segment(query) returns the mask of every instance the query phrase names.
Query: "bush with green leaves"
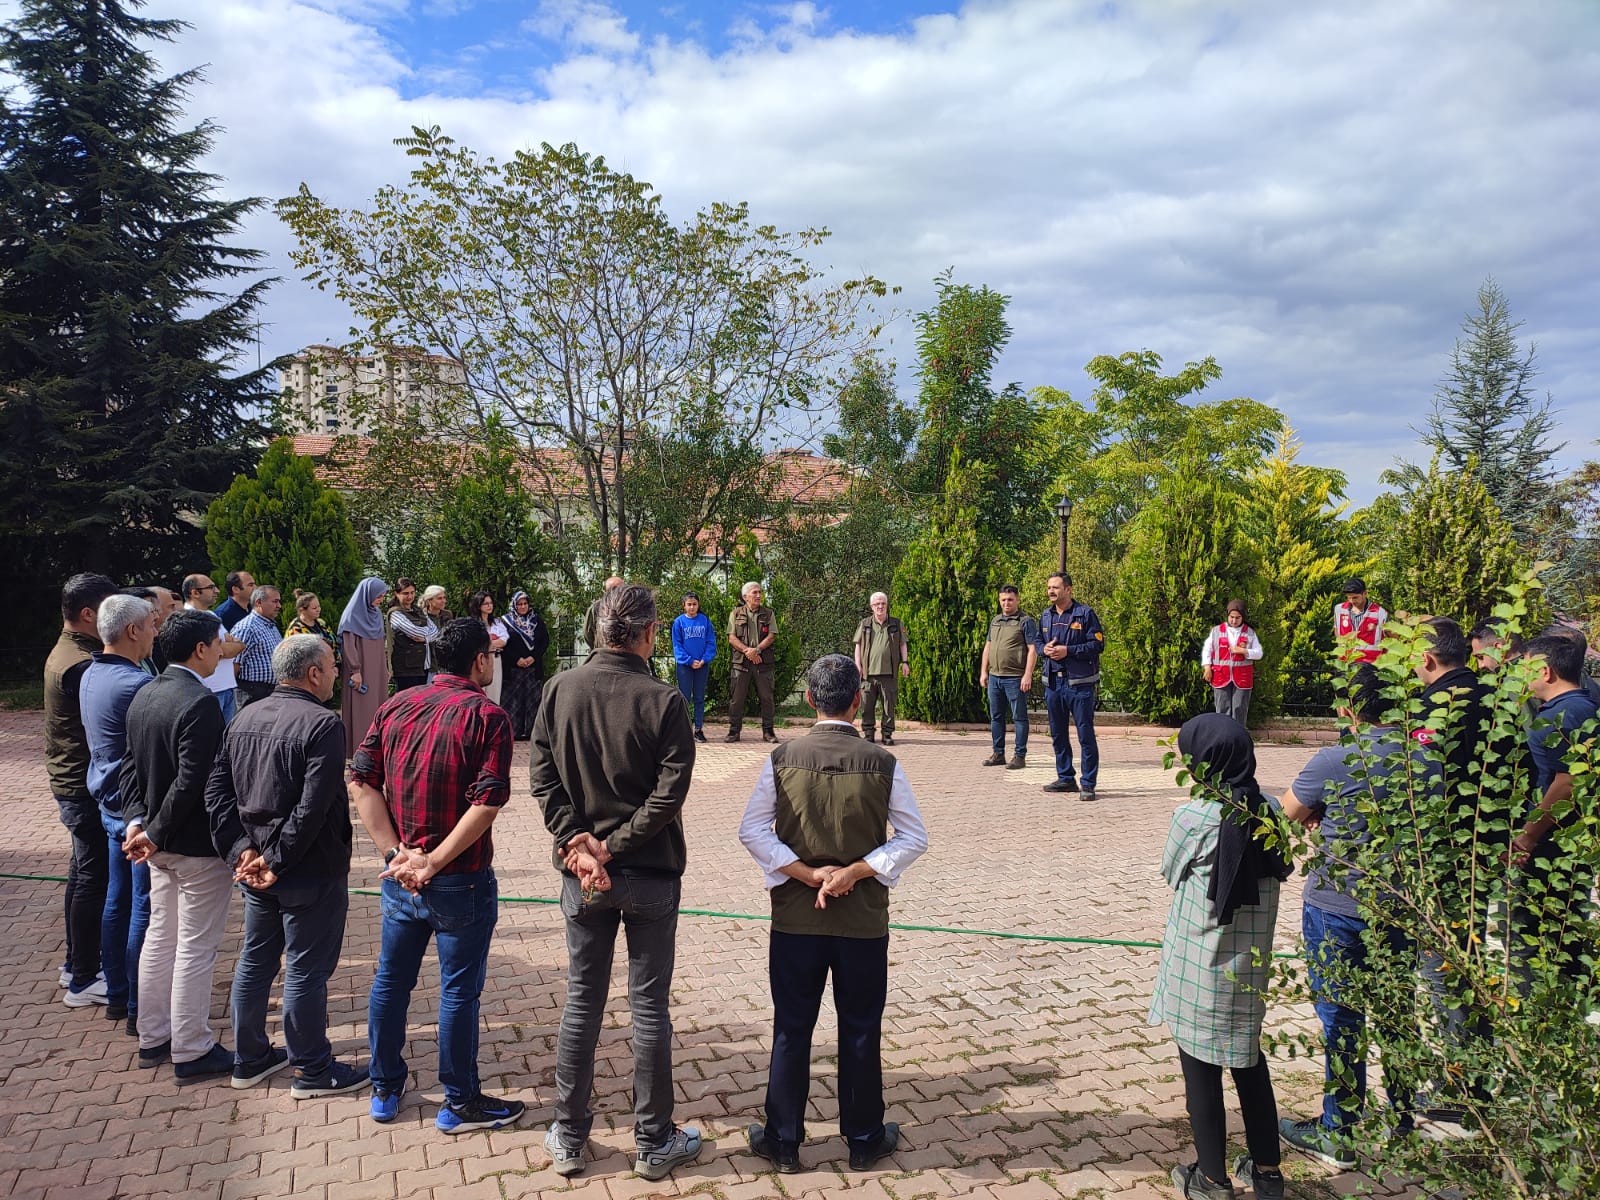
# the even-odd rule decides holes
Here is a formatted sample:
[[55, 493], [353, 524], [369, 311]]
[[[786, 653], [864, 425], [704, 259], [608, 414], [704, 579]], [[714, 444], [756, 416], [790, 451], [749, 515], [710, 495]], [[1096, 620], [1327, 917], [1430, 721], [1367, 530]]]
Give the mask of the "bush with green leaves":
[[[1370, 1177], [1414, 1181], [1427, 1195], [1445, 1190], [1489, 1200], [1600, 1194], [1600, 1029], [1585, 1019], [1596, 1010], [1600, 928], [1586, 909], [1600, 859], [1600, 721], [1578, 732], [1567, 762], [1575, 783], [1547, 870], [1511, 865], [1505, 848], [1539, 801], [1529, 767], [1529, 661], [1516, 658], [1480, 676], [1489, 689], [1486, 724], [1468, 731], [1463, 694], [1426, 702], [1416, 669], [1428, 640], [1428, 629], [1396, 620], [1387, 627], [1378, 669], [1387, 713], [1403, 747], [1383, 759], [1351, 749], [1358, 787], [1353, 807], [1372, 832], [1364, 844], [1335, 846], [1296, 830], [1288, 839], [1302, 869], [1316, 858], [1353, 890], [1365, 921], [1368, 961], [1361, 969], [1329, 962], [1324, 973], [1344, 1004], [1367, 1014], [1366, 1038], [1356, 1053], [1381, 1058], [1384, 1086], [1417, 1092], [1424, 1110], [1457, 1109], [1468, 1137], [1401, 1136], [1400, 1112], [1376, 1103], [1370, 1087], [1365, 1114], [1346, 1135]], [[1512, 584], [1494, 613], [1514, 631], [1536, 631], [1537, 588], [1525, 582]], [[1314, 999], [1299, 961], [1280, 962], [1268, 999], [1269, 1009]], [[1279, 1032], [1263, 1039], [1275, 1055], [1322, 1057], [1321, 1035]], [[1475, 736], [1479, 747], [1464, 778], [1448, 774], [1447, 756], [1460, 738]], [[1260, 829], [1266, 838], [1283, 837], [1281, 822]], [[1422, 973], [1422, 963], [1440, 964], [1431, 984]], [[1352, 677], [1345, 675], [1339, 689], [1349, 697]]]
[[1200, 647], [1211, 628], [1220, 620], [1227, 597], [1246, 595], [1257, 570], [1257, 558], [1243, 530], [1241, 497], [1214, 478], [1185, 468], [1163, 478], [1153, 498], [1135, 519], [1129, 551], [1121, 567], [1109, 614], [1101, 614], [1107, 633], [1103, 665], [1106, 693], [1129, 711], [1139, 713], [1152, 722], [1176, 724], [1212, 706], [1211, 687], [1199, 664]]
[[360, 577], [361, 559], [341, 494], [317, 481], [311, 459], [295, 455], [288, 440], [280, 439], [270, 446], [253, 476], [238, 475], [225, 493], [211, 504], [207, 512], [206, 541], [210, 561], [218, 571], [248, 570], [259, 583], [279, 587], [287, 602], [296, 588], [317, 593], [323, 599], [324, 609], [335, 619]]

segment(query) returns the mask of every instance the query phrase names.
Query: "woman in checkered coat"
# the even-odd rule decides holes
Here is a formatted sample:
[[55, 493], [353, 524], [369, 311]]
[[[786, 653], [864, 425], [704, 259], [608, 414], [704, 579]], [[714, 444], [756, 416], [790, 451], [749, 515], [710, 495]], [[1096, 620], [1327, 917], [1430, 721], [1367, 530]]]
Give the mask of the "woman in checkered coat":
[[1234, 1170], [1251, 1181], [1260, 1200], [1283, 1197], [1276, 1102], [1260, 1040], [1280, 882], [1288, 876], [1289, 864], [1276, 846], [1268, 847], [1256, 834], [1277, 819], [1255, 781], [1254, 746], [1243, 724], [1210, 712], [1188, 721], [1179, 732], [1178, 746], [1200, 786], [1174, 813], [1162, 862], [1162, 875], [1174, 890], [1148, 1022], [1168, 1025], [1178, 1045], [1198, 1162], [1173, 1168], [1172, 1179], [1185, 1197], [1231, 1198], [1233, 1190], [1226, 1162], [1226, 1115], [1223, 1106], [1222, 1069], [1230, 1068], [1243, 1112], [1248, 1153], [1234, 1164]]

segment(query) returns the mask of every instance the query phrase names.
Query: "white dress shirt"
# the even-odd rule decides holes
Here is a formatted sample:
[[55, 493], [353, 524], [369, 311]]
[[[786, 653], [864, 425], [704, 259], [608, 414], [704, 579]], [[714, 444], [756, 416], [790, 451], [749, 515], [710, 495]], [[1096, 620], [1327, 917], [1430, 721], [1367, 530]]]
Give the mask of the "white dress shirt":
[[[927, 833], [911, 787], [902, 767], [897, 763], [894, 770], [888, 816], [894, 832], [888, 840], [864, 856], [863, 860], [874, 870], [877, 880], [887, 887], [894, 887], [902, 873], [928, 849]], [[765, 872], [765, 886], [770, 890], [790, 880], [781, 868], [799, 860], [799, 856], [780, 839], [773, 827], [777, 800], [771, 757], [764, 762], [739, 827], [739, 839]], [[816, 725], [838, 725], [854, 730], [849, 722], [822, 718]]]

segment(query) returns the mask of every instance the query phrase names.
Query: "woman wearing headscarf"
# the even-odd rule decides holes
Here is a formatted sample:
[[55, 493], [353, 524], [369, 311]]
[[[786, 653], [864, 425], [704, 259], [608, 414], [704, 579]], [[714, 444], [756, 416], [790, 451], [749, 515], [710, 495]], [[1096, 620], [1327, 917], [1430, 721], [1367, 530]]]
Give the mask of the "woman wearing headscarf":
[[1233, 597], [1227, 601], [1223, 622], [1210, 630], [1202, 647], [1201, 661], [1202, 671], [1213, 688], [1215, 712], [1232, 717], [1241, 725], [1246, 725], [1253, 684], [1254, 664], [1263, 657], [1264, 651], [1257, 635], [1246, 623], [1244, 602]]
[[502, 618], [507, 640], [501, 655], [503, 670], [501, 704], [511, 718], [514, 740], [528, 740], [540, 701], [543, 681], [543, 659], [550, 640], [548, 630], [523, 590], [513, 594], [509, 611]]
[[501, 704], [503, 679], [502, 653], [507, 642], [507, 630], [500, 618], [495, 615], [494, 597], [487, 591], [480, 591], [473, 594], [468, 603], [468, 615], [476, 619], [486, 627], [490, 637], [490, 651], [493, 658], [494, 673], [492, 681], [484, 690], [495, 704]]
[[1227, 1163], [1222, 1070], [1229, 1067], [1242, 1108], [1248, 1152], [1234, 1163], [1234, 1171], [1250, 1179], [1259, 1200], [1279, 1200], [1284, 1195], [1275, 1096], [1260, 1039], [1280, 885], [1291, 869], [1278, 844], [1268, 847], [1259, 835], [1264, 823], [1275, 827], [1280, 821], [1256, 783], [1253, 744], [1244, 726], [1229, 717], [1214, 713], [1193, 717], [1179, 731], [1178, 746], [1197, 784], [1190, 798], [1175, 810], [1160, 870], [1173, 891], [1148, 1023], [1167, 1024], [1177, 1043], [1198, 1161], [1172, 1169], [1171, 1178], [1183, 1196], [1219, 1200], [1234, 1196]]
[[364, 739], [378, 708], [387, 697], [388, 687], [384, 619], [381, 608], [389, 586], [379, 577], [364, 578], [346, 605], [338, 626], [342, 663], [341, 714], [348, 748], [352, 752]]
[[[295, 615], [285, 632], [285, 638], [306, 633], [321, 638], [329, 647], [333, 654], [336, 671], [340, 669], [342, 658], [342, 651], [340, 640], [329, 626], [321, 620], [321, 605], [317, 594], [295, 588], [294, 595]], [[327, 702], [328, 707], [336, 709], [341, 707], [340, 687]]]

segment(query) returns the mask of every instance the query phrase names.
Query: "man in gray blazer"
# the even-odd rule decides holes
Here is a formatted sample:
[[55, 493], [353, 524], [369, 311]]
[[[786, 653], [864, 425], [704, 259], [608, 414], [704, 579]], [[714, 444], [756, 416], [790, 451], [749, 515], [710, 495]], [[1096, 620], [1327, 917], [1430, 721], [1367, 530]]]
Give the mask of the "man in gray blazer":
[[221, 658], [221, 623], [212, 613], [188, 610], [172, 615], [158, 636], [169, 667], [134, 697], [127, 714], [127, 753], [119, 776], [127, 829], [123, 848], [130, 859], [151, 867], [151, 915], [139, 967], [139, 1062], [154, 1067], [170, 1058], [180, 1086], [231, 1073], [234, 1057], [218, 1043], [209, 1025], [213, 967], [226, 922], [233, 874], [213, 847], [204, 791], [225, 730], [221, 709], [204, 682]]

